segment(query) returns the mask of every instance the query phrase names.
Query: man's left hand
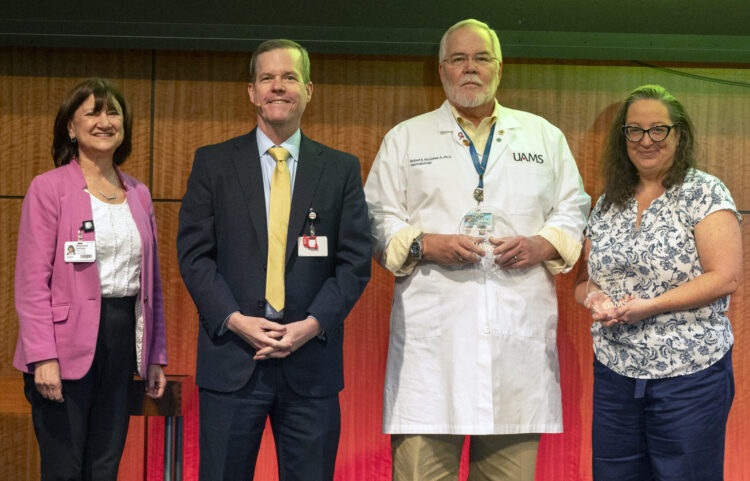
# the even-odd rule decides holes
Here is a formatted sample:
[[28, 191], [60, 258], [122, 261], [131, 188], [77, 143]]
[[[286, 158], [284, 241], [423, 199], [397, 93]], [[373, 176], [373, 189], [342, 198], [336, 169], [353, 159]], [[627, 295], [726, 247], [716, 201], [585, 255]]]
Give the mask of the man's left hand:
[[322, 329], [318, 321], [311, 317], [285, 325], [286, 329], [286, 334], [279, 340], [282, 342], [291, 343], [291, 348], [281, 350], [269, 346], [257, 351], [254, 357], [255, 360], [262, 360], [274, 358], [282, 358], [287, 356], [293, 352], [320, 333]]
[[492, 251], [495, 256], [495, 263], [502, 268], [507, 269], [517, 269], [533, 267], [544, 261], [558, 256], [557, 252], [550, 242], [540, 236], [527, 237], [523, 236], [517, 236], [513, 237], [497, 238], [492, 237], [488, 240], [497, 247]]

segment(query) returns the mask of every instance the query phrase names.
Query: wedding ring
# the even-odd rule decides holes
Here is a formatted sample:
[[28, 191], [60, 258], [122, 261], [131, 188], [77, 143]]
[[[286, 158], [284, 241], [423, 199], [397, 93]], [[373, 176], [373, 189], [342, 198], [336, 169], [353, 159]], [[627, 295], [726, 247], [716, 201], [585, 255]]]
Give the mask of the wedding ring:
[[516, 262], [518, 262], [518, 258], [517, 255], [514, 255], [513, 257], [513, 261]]

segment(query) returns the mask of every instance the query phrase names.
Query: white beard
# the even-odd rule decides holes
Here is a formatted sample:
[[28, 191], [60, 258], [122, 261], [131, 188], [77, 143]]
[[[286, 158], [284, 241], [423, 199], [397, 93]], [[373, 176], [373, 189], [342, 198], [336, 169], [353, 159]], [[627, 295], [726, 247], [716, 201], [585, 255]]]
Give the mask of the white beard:
[[[492, 82], [490, 86], [482, 85], [483, 89], [480, 93], [474, 94], [459, 92], [459, 89], [453, 84], [443, 83], [444, 90], [448, 99], [454, 104], [460, 107], [467, 108], [474, 108], [488, 103], [494, 100], [497, 89], [497, 82]], [[478, 78], [472, 75], [461, 79], [462, 81], [467, 80], [480, 82]]]

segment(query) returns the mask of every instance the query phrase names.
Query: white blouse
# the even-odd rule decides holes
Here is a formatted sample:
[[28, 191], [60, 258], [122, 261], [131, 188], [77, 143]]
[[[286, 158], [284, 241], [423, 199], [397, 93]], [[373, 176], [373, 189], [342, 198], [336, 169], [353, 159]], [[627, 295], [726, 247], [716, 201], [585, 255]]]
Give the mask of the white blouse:
[[111, 204], [103, 202], [90, 194], [95, 232], [96, 252], [96, 260], [99, 273], [102, 297], [122, 297], [139, 295], [140, 290], [141, 248], [141, 241], [139, 233], [126, 200], [119, 204]]

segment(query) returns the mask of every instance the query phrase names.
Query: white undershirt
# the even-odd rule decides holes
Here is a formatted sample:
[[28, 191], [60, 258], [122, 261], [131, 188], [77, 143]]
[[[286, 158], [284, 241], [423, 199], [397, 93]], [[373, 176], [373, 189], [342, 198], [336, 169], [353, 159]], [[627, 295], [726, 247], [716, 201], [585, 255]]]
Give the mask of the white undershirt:
[[101, 291], [102, 297], [122, 297], [138, 295], [140, 290], [141, 251], [141, 242], [138, 230], [126, 200], [119, 204], [111, 204], [103, 202], [90, 194], [95, 232], [96, 250], [96, 260], [99, 273]]

